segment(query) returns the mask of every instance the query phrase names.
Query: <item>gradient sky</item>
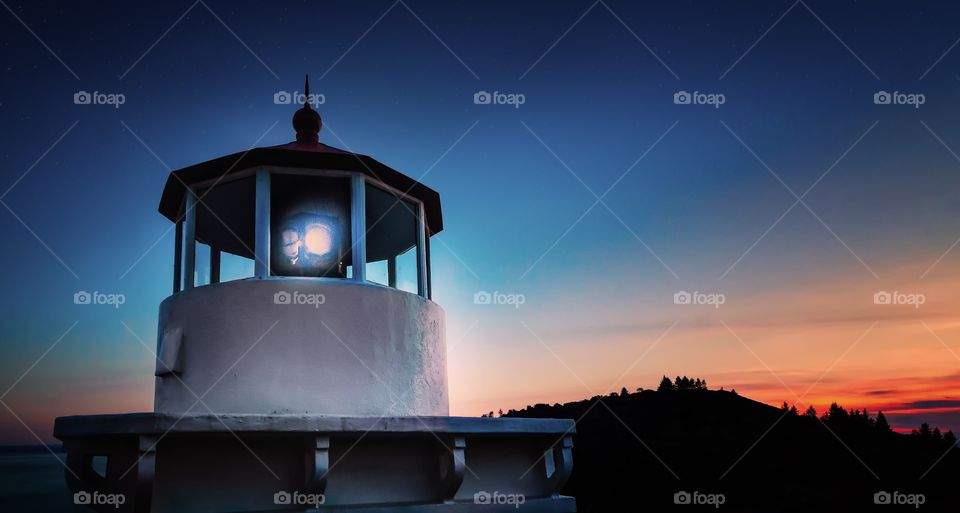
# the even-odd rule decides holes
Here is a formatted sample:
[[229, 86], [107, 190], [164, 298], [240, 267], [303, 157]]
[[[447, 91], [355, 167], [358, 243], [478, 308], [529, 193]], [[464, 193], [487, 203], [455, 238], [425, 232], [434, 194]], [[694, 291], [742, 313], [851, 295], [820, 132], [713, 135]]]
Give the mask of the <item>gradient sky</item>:
[[[958, 314], [960, 208], [960, 63], [958, 6], [929, 2], [690, 2], [425, 2], [275, 2], [265, 5], [212, 1], [121, 4], [9, 2], [0, 11], [0, 122], [1, 266], [6, 272], [0, 303], [0, 444], [51, 441], [54, 416], [151, 410], [154, 360], [139, 340], [155, 345], [158, 303], [170, 293], [173, 241], [169, 222], [155, 210], [169, 170], [248, 148], [290, 142], [292, 106], [273, 104], [275, 92], [300, 90], [304, 73], [310, 73], [314, 91], [324, 94], [322, 142], [373, 156], [441, 192], [446, 226], [433, 243], [434, 299], [446, 309], [451, 411], [458, 415], [572, 400], [617, 390], [655, 387], [661, 375], [687, 374], [773, 405], [785, 400], [822, 409], [834, 399], [849, 408], [883, 409], [897, 429], [928, 422], [960, 431], [960, 320]], [[78, 290], [125, 294], [121, 308], [73, 304]], [[678, 290], [724, 294], [720, 308], [673, 304]], [[723, 106], [674, 105], [674, 92], [723, 93]], [[479, 290], [524, 295], [522, 307], [473, 304]], [[523, 106], [473, 104], [480, 90], [524, 94]], [[923, 106], [873, 104], [880, 90], [924, 94]], [[74, 105], [76, 92], [122, 93], [123, 106]], [[878, 290], [924, 295], [922, 306], [873, 304]]]

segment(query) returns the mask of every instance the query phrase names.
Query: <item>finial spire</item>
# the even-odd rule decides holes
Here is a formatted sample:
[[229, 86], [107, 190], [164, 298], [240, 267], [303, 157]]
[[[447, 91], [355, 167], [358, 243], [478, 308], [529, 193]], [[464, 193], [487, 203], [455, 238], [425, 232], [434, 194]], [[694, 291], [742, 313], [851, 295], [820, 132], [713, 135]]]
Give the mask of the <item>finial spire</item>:
[[304, 102], [303, 106], [295, 112], [292, 122], [296, 132], [296, 139], [299, 144], [313, 145], [317, 144], [319, 140], [319, 132], [322, 127], [322, 121], [320, 116], [317, 112], [313, 110], [310, 104], [309, 78], [306, 74], [304, 89]]
[[304, 98], [304, 107], [311, 108], [309, 100], [310, 95], [309, 88], [309, 75], [307, 74], [305, 75]]

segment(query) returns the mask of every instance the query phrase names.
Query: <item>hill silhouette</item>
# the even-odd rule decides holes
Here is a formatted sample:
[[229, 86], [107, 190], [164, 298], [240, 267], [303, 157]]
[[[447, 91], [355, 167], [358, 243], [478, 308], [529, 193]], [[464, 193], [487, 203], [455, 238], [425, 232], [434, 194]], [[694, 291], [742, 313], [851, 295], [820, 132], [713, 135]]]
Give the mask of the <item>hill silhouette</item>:
[[920, 511], [960, 511], [960, 498], [954, 489], [960, 472], [960, 458], [952, 432], [945, 436], [925, 425], [910, 435], [892, 432], [881, 414], [874, 417], [857, 410], [848, 411], [835, 404], [819, 417], [813, 410], [801, 415], [793, 406], [778, 408], [737, 395], [736, 391], [708, 390], [705, 382], [691, 380], [679, 387], [667, 378], [658, 390], [627, 391], [564, 404], [539, 404], [501, 415], [511, 417], [576, 419], [578, 431], [574, 439], [574, 471], [562, 493], [576, 497], [580, 513], [635, 510], [718, 511], [782, 512], [805, 511], [916, 511], [919, 503]]

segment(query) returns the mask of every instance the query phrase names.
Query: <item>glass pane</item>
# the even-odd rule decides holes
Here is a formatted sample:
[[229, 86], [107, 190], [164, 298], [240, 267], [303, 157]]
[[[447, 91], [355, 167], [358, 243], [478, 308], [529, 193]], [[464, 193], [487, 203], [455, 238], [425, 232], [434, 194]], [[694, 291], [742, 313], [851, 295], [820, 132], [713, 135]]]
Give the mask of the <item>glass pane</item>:
[[350, 178], [281, 174], [271, 174], [271, 271], [273, 275], [288, 276], [333, 277], [346, 278], [346, 268], [351, 262]]
[[250, 278], [254, 276], [255, 268], [255, 260], [223, 252], [221, 255], [221, 272], [220, 281], [222, 282], [240, 279]]
[[[255, 231], [255, 181], [253, 177], [220, 182], [211, 188], [202, 189], [198, 193], [198, 203], [196, 207], [196, 237], [198, 241], [225, 252], [253, 259], [253, 251]], [[200, 263], [199, 253], [197, 263]]]
[[206, 244], [199, 242], [196, 243], [195, 264], [195, 285], [197, 287], [210, 284], [210, 247]]
[[407, 251], [397, 257], [396, 274], [397, 272], [396, 288], [417, 294], [418, 292], [418, 278], [417, 255], [416, 247], [412, 247]]
[[418, 294], [418, 242], [419, 208], [417, 204], [401, 199], [382, 189], [368, 184], [365, 191], [366, 199], [365, 215], [366, 219], [367, 280]]
[[375, 262], [367, 262], [366, 267], [366, 279], [371, 282], [377, 283], [383, 285], [389, 285], [387, 262], [386, 260]]

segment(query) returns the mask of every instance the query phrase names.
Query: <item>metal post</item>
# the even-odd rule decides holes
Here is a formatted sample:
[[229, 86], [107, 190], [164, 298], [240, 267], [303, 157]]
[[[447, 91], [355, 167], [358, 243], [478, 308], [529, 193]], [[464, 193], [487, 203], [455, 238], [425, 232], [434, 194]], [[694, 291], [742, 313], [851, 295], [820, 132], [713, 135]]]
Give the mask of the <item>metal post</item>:
[[263, 279], [269, 276], [270, 272], [269, 264], [270, 252], [270, 176], [268, 171], [260, 169], [256, 174], [256, 203], [255, 226], [255, 277]]
[[418, 280], [418, 294], [427, 298], [427, 280], [426, 276], [427, 272], [426, 255], [426, 241], [425, 211], [422, 203], [420, 203], [418, 211], [417, 236], [417, 258]]
[[218, 283], [220, 282], [221, 266], [221, 251], [217, 248], [210, 246], [210, 284]]
[[196, 197], [194, 191], [188, 188], [186, 194], [185, 229], [185, 259], [183, 273], [184, 277], [183, 290], [191, 290], [195, 285], [196, 233]]
[[387, 262], [388, 286], [395, 288], [397, 287], [397, 273], [396, 256], [389, 256]]
[[175, 224], [175, 241], [174, 256], [173, 279], [173, 293], [175, 294], [181, 291], [182, 268], [183, 236], [183, 220], [178, 220]]
[[424, 238], [425, 242], [425, 252], [426, 269], [427, 291], [426, 299], [432, 299], [432, 279], [431, 256], [431, 246], [429, 234], [426, 234]]
[[361, 282], [366, 282], [366, 274], [365, 270], [366, 260], [366, 231], [365, 208], [365, 180], [363, 176], [356, 174], [352, 176], [352, 199], [351, 204], [352, 230], [352, 266], [353, 268], [352, 279]]

